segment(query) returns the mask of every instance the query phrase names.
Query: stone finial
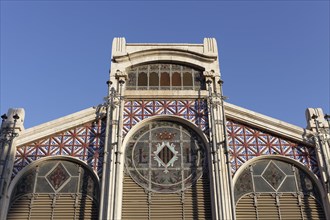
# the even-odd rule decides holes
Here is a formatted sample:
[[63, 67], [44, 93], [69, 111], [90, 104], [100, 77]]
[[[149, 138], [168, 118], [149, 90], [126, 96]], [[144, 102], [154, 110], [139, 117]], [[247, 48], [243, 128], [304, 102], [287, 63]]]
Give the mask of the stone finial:
[[316, 122], [318, 123], [318, 127], [321, 128], [329, 128], [329, 125], [327, 121], [325, 120], [323, 112], [321, 108], [309, 108], [307, 109], [306, 110], [306, 116], [307, 124], [307, 128], [310, 129], [316, 128]]
[[213, 55], [217, 56], [218, 54], [217, 43], [215, 38], [204, 38], [203, 44], [204, 52], [205, 55], [210, 55], [215, 56]]
[[[19, 129], [20, 131], [24, 130], [24, 126], [23, 125], [25, 117], [25, 112], [23, 108], [10, 108], [6, 116], [7, 117], [2, 123], [2, 128], [7, 127], [13, 127], [15, 123], [15, 129]], [[15, 121], [16, 119], [16, 123]]]
[[126, 55], [127, 51], [126, 53], [126, 42], [125, 38], [121, 37], [117, 37], [113, 39], [112, 48], [112, 57], [119, 56], [121, 56]]

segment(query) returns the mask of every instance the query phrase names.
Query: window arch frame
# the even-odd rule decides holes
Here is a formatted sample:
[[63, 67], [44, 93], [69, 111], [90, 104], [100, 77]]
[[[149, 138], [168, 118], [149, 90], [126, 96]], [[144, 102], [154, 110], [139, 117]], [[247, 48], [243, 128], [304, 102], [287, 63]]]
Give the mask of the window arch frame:
[[[237, 171], [234, 175], [233, 178], [233, 194], [235, 194], [235, 187], [239, 178], [240, 178], [241, 174], [252, 165], [255, 163], [258, 163], [258, 161], [266, 160], [270, 161], [274, 160], [276, 161], [280, 161], [289, 164], [291, 164], [296, 167], [296, 168], [302, 170], [309, 177], [313, 184], [315, 184], [317, 190], [320, 196], [319, 198], [315, 198], [320, 204], [323, 209], [324, 213], [327, 217], [330, 211], [330, 206], [328, 201], [326, 198], [327, 193], [325, 191], [321, 183], [314, 173], [311, 172], [305, 165], [300, 162], [290, 158], [284, 157], [286, 156], [276, 155], [263, 155], [258, 157], [257, 157], [250, 160], [244, 163]], [[250, 192], [242, 195], [236, 200], [238, 201], [234, 201], [235, 207], [236, 207], [241, 198], [251, 193], [263, 193], [261, 192], [256, 192], [254, 189]]]
[[[124, 169], [125, 165], [125, 152], [128, 145], [129, 141], [138, 130], [147, 124], [153, 121], [170, 121], [184, 125], [188, 127], [192, 130], [201, 138], [203, 143], [205, 147], [205, 157], [207, 157], [207, 161], [208, 177], [210, 181], [211, 203], [212, 210], [215, 210], [214, 203], [214, 196], [213, 175], [211, 171], [211, 152], [208, 146], [209, 141], [208, 137], [204, 134], [202, 130], [198, 128], [195, 124], [179, 116], [173, 115], [157, 115], [144, 119], [132, 127], [125, 136], [122, 143], [123, 148], [122, 149], [122, 153], [118, 156], [120, 156], [119, 162], [118, 189], [123, 190]], [[122, 191], [118, 195], [119, 199], [118, 200], [118, 207], [122, 207]], [[121, 218], [122, 213], [120, 209], [116, 210], [118, 218]]]
[[[13, 198], [15, 191], [15, 190], [21, 179], [31, 171], [41, 164], [46, 163], [50, 161], [66, 161], [80, 166], [88, 172], [96, 185], [97, 192], [96, 197], [91, 197], [91, 198], [96, 204], [98, 208], [99, 209], [100, 195], [100, 183], [99, 178], [96, 172], [89, 166], [83, 161], [79, 160], [79, 159], [68, 156], [60, 155], [56, 156], [49, 156], [41, 158], [38, 160], [34, 161], [26, 166], [14, 177], [9, 186], [7, 195], [7, 199], [4, 205], [4, 210], [6, 210], [5, 217], [7, 217], [9, 212], [10, 207], [13, 201], [14, 201], [18, 198]], [[52, 194], [56, 194], [61, 192], [56, 192]], [[23, 194], [22, 196], [23, 196], [27, 194]], [[98, 211], [97, 209], [97, 214], [99, 211], [99, 210]]]
[[[209, 194], [210, 192], [209, 199], [210, 208], [211, 212], [207, 212], [213, 217], [215, 211], [214, 188], [213, 184], [214, 179], [212, 171], [211, 153], [211, 149], [209, 147], [209, 140], [207, 135], [199, 128], [195, 124], [188, 120], [179, 116], [173, 115], [157, 115], [144, 119], [132, 127], [125, 136], [122, 143], [123, 148], [121, 150], [119, 167], [118, 183], [118, 187], [121, 191], [118, 195], [118, 207], [123, 207], [123, 201], [122, 197], [124, 193], [124, 181], [125, 175], [130, 175], [124, 172], [125, 167], [126, 149], [130, 140], [141, 128], [150, 123], [160, 121], [166, 121], [176, 123], [187, 127], [193, 131], [197, 135], [198, 135], [204, 145], [205, 157], [207, 161], [206, 168], [208, 172], [202, 174], [208, 178]], [[151, 191], [148, 192], [145, 188], [140, 186], [139, 184], [134, 181], [134, 183], [144, 190], [144, 193], [152, 195], [155, 194], [161, 195], [163, 194], [166, 196], [170, 194], [177, 196], [181, 195], [181, 192], [177, 192], [163, 193]], [[116, 210], [118, 218], [122, 218], [122, 209], [118, 209]], [[184, 192], [190, 191], [194, 188], [196, 188], [196, 184], [192, 187], [188, 187]], [[197, 181], [200, 183], [205, 184], [202, 178]], [[183, 207], [185, 203], [181, 203]]]

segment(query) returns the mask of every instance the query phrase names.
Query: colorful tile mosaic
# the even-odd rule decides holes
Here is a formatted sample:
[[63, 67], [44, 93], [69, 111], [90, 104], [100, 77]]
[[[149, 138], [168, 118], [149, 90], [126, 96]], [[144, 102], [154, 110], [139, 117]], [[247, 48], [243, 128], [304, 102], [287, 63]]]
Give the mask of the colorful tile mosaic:
[[142, 100], [138, 101], [126, 101], [124, 110], [123, 135], [124, 135], [136, 124], [144, 119], [148, 118], [155, 115], [174, 115], [182, 117], [192, 122], [204, 132], [208, 135], [208, 119], [207, 102], [204, 100], [177, 100], [173, 101], [169, 100]]
[[320, 175], [319, 167], [318, 166], [316, 153], [315, 149], [311, 147], [307, 147], [284, 139], [245, 125], [238, 123], [234, 121], [228, 120], [227, 125], [228, 142], [230, 153], [231, 168], [233, 175], [234, 175], [241, 165], [247, 161], [261, 155], [282, 155], [296, 160], [302, 163], [308, 167], [312, 172], [318, 176]]
[[40, 139], [17, 147], [14, 166], [13, 175], [15, 175], [23, 168], [34, 161], [47, 156], [65, 155], [74, 157], [86, 162], [88, 164], [100, 175], [102, 172], [103, 153], [105, 136], [105, 120], [100, 120], [94, 123], [92, 122], [53, 135], [46, 138]]

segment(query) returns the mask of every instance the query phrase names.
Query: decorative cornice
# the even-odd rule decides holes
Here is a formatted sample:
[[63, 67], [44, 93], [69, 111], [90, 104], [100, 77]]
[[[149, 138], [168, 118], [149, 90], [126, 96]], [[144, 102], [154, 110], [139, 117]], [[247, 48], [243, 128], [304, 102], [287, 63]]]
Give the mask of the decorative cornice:
[[155, 49], [151, 49], [143, 50], [124, 55], [118, 56], [114, 55], [113, 57], [113, 61], [116, 62], [120, 62], [131, 61], [138, 58], [148, 56], [152, 57], [164, 55], [174, 56], [181, 57], [189, 58], [209, 63], [211, 63], [217, 60], [217, 56], [215, 55], [207, 55], [188, 50], [173, 48], [153, 48]]
[[96, 119], [98, 115], [97, 114], [96, 108], [92, 107], [87, 109], [86, 109], [54, 120], [46, 123], [41, 124], [37, 126], [24, 130], [17, 138], [15, 142], [17, 147], [18, 146], [19, 146], [38, 139], [43, 138], [56, 133], [69, 129], [73, 127], [81, 125], [85, 123], [90, 122]]
[[310, 138], [315, 135], [312, 131], [293, 125], [277, 119], [272, 118], [250, 110], [225, 102], [224, 104], [226, 117], [229, 119], [235, 120], [255, 127], [272, 133], [289, 139], [295, 141], [311, 146], [312, 144]]

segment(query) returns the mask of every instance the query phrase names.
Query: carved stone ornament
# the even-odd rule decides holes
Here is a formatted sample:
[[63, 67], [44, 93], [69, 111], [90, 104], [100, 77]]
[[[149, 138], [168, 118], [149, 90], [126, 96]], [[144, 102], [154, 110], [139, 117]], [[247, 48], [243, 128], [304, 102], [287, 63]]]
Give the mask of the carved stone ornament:
[[116, 70], [115, 77], [116, 75], [116, 79], [122, 79], [127, 80], [128, 76], [126, 72], [127, 71], [124, 71]]
[[211, 71], [204, 71], [203, 74], [205, 77], [209, 77], [214, 78], [216, 75], [214, 70], [209, 70]]

